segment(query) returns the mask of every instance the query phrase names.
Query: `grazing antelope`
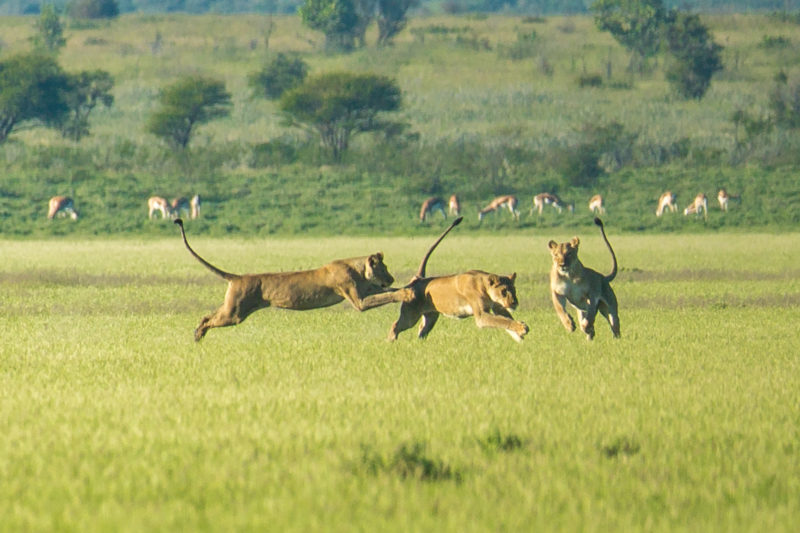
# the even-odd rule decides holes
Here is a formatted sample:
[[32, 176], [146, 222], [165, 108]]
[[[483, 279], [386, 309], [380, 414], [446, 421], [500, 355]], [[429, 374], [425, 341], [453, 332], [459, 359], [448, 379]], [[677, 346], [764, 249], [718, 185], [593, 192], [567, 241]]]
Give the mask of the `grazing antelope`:
[[78, 214], [75, 210], [72, 198], [65, 196], [54, 196], [49, 201], [49, 206], [47, 218], [51, 220], [57, 216], [68, 216], [74, 220], [78, 220]]
[[717, 197], [720, 207], [723, 212], [727, 212], [729, 203], [731, 201], [741, 201], [741, 195], [731, 195], [723, 188], [721, 188], [718, 193]]
[[194, 219], [198, 218], [200, 214], [200, 209], [201, 201], [199, 195], [195, 194], [190, 201], [190, 218]]
[[444, 206], [444, 201], [438, 197], [430, 197], [424, 201], [421, 207], [419, 215], [420, 221], [423, 224], [426, 220], [428, 215], [432, 215], [436, 211], [440, 212], [446, 221], [447, 215]]
[[499, 209], [507, 208], [510, 212], [514, 220], [519, 220], [519, 212], [517, 208], [518, 202], [516, 196], [510, 195], [505, 195], [497, 197], [484, 208], [480, 210], [478, 217], [480, 222], [487, 213], [495, 211]]
[[589, 209], [592, 213], [597, 214], [605, 214], [604, 200], [601, 194], [596, 194], [590, 199], [589, 204]]
[[684, 210], [684, 215], [695, 214], [699, 214], [702, 210], [704, 218], [707, 218], [707, 196], [703, 193], [699, 193], [695, 198], [691, 204]]
[[156, 196], [148, 198], [148, 207], [149, 211], [148, 218], [153, 219], [156, 212], [160, 212], [163, 218], [172, 218], [172, 208], [169, 202], [162, 197]]
[[449, 210], [450, 214], [456, 217], [460, 216], [461, 208], [459, 199], [457, 195], [454, 194], [450, 196], [449, 203]]
[[532, 216], [534, 209], [538, 210], [538, 214], [541, 215], [545, 205], [550, 205], [560, 213], [562, 212], [564, 205], [560, 198], [554, 194], [546, 193], [541, 193], [533, 196], [533, 206], [530, 213]]
[[664, 191], [659, 198], [656, 212], [656, 216], [660, 217], [667, 209], [671, 212], [677, 212], [676, 195], [669, 191]]
[[190, 204], [189, 200], [185, 197], [179, 197], [171, 200], [170, 204], [170, 208], [171, 212], [170, 215], [173, 219], [177, 217], [181, 216], [181, 212], [185, 212], [188, 217], [190, 214]]

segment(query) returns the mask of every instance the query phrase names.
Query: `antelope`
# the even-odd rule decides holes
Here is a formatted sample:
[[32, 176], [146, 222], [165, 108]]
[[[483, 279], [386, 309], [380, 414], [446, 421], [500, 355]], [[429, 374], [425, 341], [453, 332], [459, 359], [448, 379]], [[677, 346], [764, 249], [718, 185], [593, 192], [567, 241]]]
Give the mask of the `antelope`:
[[478, 216], [480, 222], [487, 213], [495, 211], [499, 209], [507, 208], [510, 212], [514, 220], [519, 220], [519, 212], [517, 208], [518, 202], [516, 196], [510, 195], [505, 195], [497, 197], [484, 208], [480, 210]]
[[173, 219], [180, 216], [181, 212], [185, 212], [187, 216], [190, 214], [190, 204], [189, 200], [185, 197], [180, 197], [172, 199], [170, 203], [170, 208], [171, 212], [170, 215]]
[[153, 219], [156, 212], [160, 212], [163, 218], [172, 218], [173, 214], [172, 208], [169, 202], [162, 197], [156, 196], [148, 198], [148, 207], [149, 211], [148, 218]]
[[432, 215], [436, 211], [440, 212], [446, 221], [447, 215], [444, 208], [444, 201], [438, 197], [430, 197], [424, 201], [421, 207], [419, 215], [420, 221], [423, 224], [426, 220], [428, 215]]
[[449, 210], [450, 214], [456, 217], [460, 216], [461, 208], [460, 202], [458, 196], [454, 194], [449, 197]]
[[47, 218], [51, 220], [57, 216], [68, 216], [74, 220], [78, 220], [78, 214], [74, 208], [74, 203], [72, 198], [65, 196], [54, 196], [49, 201], [49, 206]]
[[676, 195], [670, 191], [666, 191], [659, 196], [658, 205], [656, 212], [656, 216], [660, 217], [666, 209], [673, 213], [677, 211], [676, 199]]
[[190, 218], [194, 219], [199, 218], [200, 214], [200, 209], [201, 201], [199, 195], [195, 194], [190, 201]]
[[606, 211], [604, 205], [604, 200], [601, 194], [596, 194], [590, 199], [589, 204], [589, 210], [594, 214], [599, 214], [603, 215]]
[[702, 210], [704, 218], [707, 218], [707, 196], [703, 193], [699, 193], [695, 198], [691, 204], [684, 210], [684, 215], [695, 214], [699, 214]]
[[533, 206], [530, 213], [532, 216], [534, 209], [538, 210], [538, 214], [541, 215], [545, 205], [550, 205], [560, 213], [561, 213], [564, 206], [563, 202], [555, 194], [545, 193], [541, 193], [533, 196]]
[[727, 212], [729, 203], [731, 200], [738, 201], [741, 199], [741, 195], [731, 195], [723, 188], [721, 188], [718, 193], [717, 197], [720, 207], [723, 212]]

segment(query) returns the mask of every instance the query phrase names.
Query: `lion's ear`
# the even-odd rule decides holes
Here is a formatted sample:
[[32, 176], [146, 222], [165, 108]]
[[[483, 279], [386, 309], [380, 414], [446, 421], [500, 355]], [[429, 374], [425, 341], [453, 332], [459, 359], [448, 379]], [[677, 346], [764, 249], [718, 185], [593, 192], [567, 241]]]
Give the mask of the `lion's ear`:
[[573, 248], [577, 248], [579, 245], [580, 241], [578, 237], [576, 236], [571, 239], [570, 243]]
[[383, 261], [383, 256], [382, 252], [378, 252], [378, 253], [372, 255], [368, 257], [368, 262], [371, 267], [375, 266]]
[[513, 283], [515, 280], [517, 275], [516, 271], [509, 276], [509, 278]]
[[500, 277], [495, 274], [490, 274], [488, 277], [489, 282], [491, 286], [496, 286], [500, 284]]
[[554, 240], [550, 240], [548, 244], [549, 249], [552, 250], [553, 250], [558, 247], [558, 245]]

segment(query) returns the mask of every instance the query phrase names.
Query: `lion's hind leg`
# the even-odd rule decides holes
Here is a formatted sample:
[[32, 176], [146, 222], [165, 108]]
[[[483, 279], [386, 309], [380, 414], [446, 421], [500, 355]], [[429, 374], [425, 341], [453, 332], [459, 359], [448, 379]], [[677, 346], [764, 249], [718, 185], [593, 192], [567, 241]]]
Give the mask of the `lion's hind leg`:
[[438, 312], [434, 311], [432, 312], [424, 313], [422, 316], [422, 321], [419, 328], [418, 333], [418, 337], [422, 339], [426, 338], [428, 334], [433, 328], [441, 315]]
[[413, 306], [407, 303], [403, 303], [401, 306], [400, 315], [391, 327], [388, 337], [389, 341], [394, 341], [400, 333], [413, 327], [419, 320], [422, 315], [420, 311]]
[[598, 306], [598, 310], [607, 320], [612, 330], [612, 332], [615, 338], [619, 338], [621, 335], [621, 330], [616, 297], [612, 290], [609, 287], [609, 292], [603, 300], [601, 300]]
[[231, 326], [239, 324], [247, 318], [252, 313], [262, 308], [269, 306], [269, 303], [261, 298], [260, 293], [254, 292], [243, 294], [229, 289], [222, 306], [214, 313], [203, 318], [195, 330], [195, 341], [200, 341], [211, 328]]

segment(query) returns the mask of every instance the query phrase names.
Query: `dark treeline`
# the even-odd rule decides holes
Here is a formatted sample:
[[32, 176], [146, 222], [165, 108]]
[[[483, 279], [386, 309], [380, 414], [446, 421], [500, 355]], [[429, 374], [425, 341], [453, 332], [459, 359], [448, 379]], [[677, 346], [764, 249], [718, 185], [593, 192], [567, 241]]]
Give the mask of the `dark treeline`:
[[[142, 12], [147, 13], [168, 13], [173, 12], [196, 13], [295, 13], [304, 0], [117, 0], [120, 13]], [[424, 13], [493, 12], [502, 12], [543, 15], [588, 13], [593, 0], [420, 0], [417, 12]], [[800, 8], [800, 0], [667, 0], [665, 6], [700, 12], [713, 12], [796, 11]], [[51, 4], [62, 10], [70, 0], [0, 0], [0, 15], [38, 14], [43, 5]]]

